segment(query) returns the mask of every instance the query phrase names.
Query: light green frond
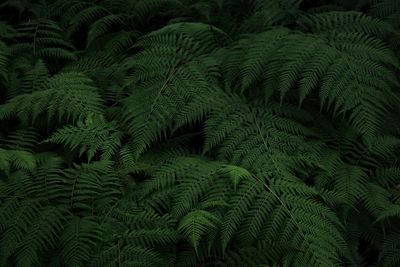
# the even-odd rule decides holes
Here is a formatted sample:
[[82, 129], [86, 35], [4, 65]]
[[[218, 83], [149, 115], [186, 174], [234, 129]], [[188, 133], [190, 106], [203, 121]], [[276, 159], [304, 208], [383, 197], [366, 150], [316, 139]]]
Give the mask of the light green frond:
[[204, 234], [217, 226], [215, 225], [219, 222], [219, 218], [210, 212], [203, 210], [195, 210], [190, 212], [184, 217], [180, 221], [178, 228], [178, 231], [181, 231], [186, 238], [190, 241], [196, 251], [198, 250], [198, 246], [201, 239]]
[[79, 156], [86, 152], [87, 154], [89, 162], [99, 150], [102, 152], [101, 159], [110, 159], [120, 145], [121, 137], [121, 133], [116, 128], [115, 122], [107, 122], [102, 116], [94, 114], [90, 114], [85, 118], [77, 122], [76, 126], [67, 126], [54, 133], [46, 142], [64, 144], [72, 150], [74, 150], [80, 147]]

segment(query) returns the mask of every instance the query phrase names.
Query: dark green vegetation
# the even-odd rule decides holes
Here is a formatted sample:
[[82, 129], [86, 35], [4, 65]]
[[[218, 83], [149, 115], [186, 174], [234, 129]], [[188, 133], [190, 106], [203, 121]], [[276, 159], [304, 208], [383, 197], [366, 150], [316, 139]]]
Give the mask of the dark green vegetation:
[[9, 0], [0, 6], [0, 266], [162, 266], [306, 266], [400, 266], [400, 87], [399, 83], [400, 27], [400, 0], [323, 1], [269, 0], [110, 0], [88, 1], [68, 0], [48, 1]]

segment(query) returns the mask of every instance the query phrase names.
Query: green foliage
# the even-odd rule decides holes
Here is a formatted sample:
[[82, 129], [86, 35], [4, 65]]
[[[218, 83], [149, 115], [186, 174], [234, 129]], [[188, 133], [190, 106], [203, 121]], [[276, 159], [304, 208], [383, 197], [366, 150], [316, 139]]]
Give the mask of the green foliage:
[[0, 7], [0, 266], [71, 266], [184, 266], [300, 266], [373, 266], [394, 267], [400, 265], [400, 171], [398, 150], [400, 146], [399, 14], [400, 8], [397, 0], [312, 1], [286, 0], [219, 0], [165, 0], [33, 1], [4, 1]]
[[70, 150], [74, 150], [79, 147], [80, 149], [79, 154], [81, 155], [85, 152], [87, 152], [88, 160], [91, 160], [98, 150], [102, 150], [102, 154], [101, 158], [106, 159], [110, 159], [120, 144], [121, 134], [117, 131], [115, 122], [108, 122], [100, 115], [95, 115], [89, 114], [84, 121], [79, 120], [75, 126], [67, 126], [58, 130], [48, 139], [45, 141], [60, 144], [65, 144]]
[[188, 213], [185, 217], [181, 219], [178, 229], [180, 231], [184, 234], [191, 243], [196, 251], [197, 251], [200, 240], [202, 236], [209, 231], [216, 227], [216, 222], [218, 222], [218, 218], [210, 212], [202, 210], [195, 210], [195, 211]]
[[91, 112], [101, 114], [102, 105], [102, 101], [95, 87], [91, 85], [91, 80], [83, 74], [71, 72], [69, 73], [61, 73], [49, 78], [43, 82], [43, 90], [40, 90], [25, 94], [21, 94], [12, 98], [6, 103], [0, 107], [0, 119], [7, 119], [15, 116], [24, 122], [30, 121], [34, 122], [44, 111], [48, 120], [49, 122], [54, 116], [58, 115], [58, 119], [74, 120], [83, 114], [88, 114]]

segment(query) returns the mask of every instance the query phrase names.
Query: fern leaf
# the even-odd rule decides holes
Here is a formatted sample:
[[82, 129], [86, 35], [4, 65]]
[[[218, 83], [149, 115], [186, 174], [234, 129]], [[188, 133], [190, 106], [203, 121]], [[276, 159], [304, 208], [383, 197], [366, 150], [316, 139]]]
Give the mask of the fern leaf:
[[121, 17], [117, 15], [111, 14], [112, 15], [105, 16], [95, 22], [95, 23], [91, 24], [88, 34], [87, 41], [87, 46], [89, 47], [92, 43], [97, 38], [101, 36], [107, 32], [110, 28], [114, 27], [119, 24], [120, 24], [124, 23]]
[[96, 88], [91, 85], [91, 80], [81, 74], [71, 72], [57, 75], [52, 77], [47, 80], [46, 85], [48, 89], [27, 94], [22, 94], [10, 99], [7, 103], [0, 106], [0, 119], [8, 118], [12, 114], [17, 116], [23, 120], [30, 118], [34, 120], [44, 111], [46, 111], [49, 119], [57, 114], [59, 119], [66, 117], [66, 119], [75, 119], [83, 114], [94, 113], [101, 114], [102, 106], [100, 97], [96, 91]]
[[211, 229], [214, 228], [219, 221], [218, 217], [207, 211], [203, 210], [196, 210], [189, 213], [181, 219], [178, 227], [178, 231], [181, 231], [191, 243], [197, 252], [201, 237]]
[[[194, 39], [171, 35], [157, 35], [150, 34], [148, 38], [142, 41], [146, 49], [136, 56], [132, 66], [136, 73], [136, 88], [125, 103], [124, 121], [128, 126], [127, 131], [132, 135], [134, 149], [137, 156], [144, 152], [153, 142], [167, 135], [167, 131], [173, 129], [175, 125], [179, 127], [186, 123], [201, 120], [210, 107], [205, 101], [204, 95], [209, 95], [212, 100], [217, 98], [213, 92], [213, 76], [216, 71], [216, 62], [210, 58], [198, 55], [199, 52], [194, 52], [191, 45], [200, 46]], [[176, 54], [177, 45], [181, 45], [187, 49]], [[155, 39], [159, 41], [154, 43]]]
[[82, 121], [78, 121], [76, 126], [68, 126], [60, 129], [49, 138], [45, 142], [64, 144], [73, 150], [79, 147], [81, 148], [79, 152], [80, 156], [83, 152], [87, 153], [89, 162], [100, 149], [102, 153], [101, 159], [109, 159], [114, 154], [120, 143], [121, 134], [116, 130], [116, 126], [114, 122], [108, 123], [102, 116], [90, 115]]
[[0, 42], [0, 77], [1, 77], [3, 81], [7, 81], [7, 75], [6, 68], [8, 61], [8, 57], [10, 52], [7, 46], [2, 42]]
[[60, 244], [62, 248], [61, 258], [63, 263], [67, 266], [79, 266], [88, 261], [92, 254], [93, 247], [96, 243], [101, 237], [101, 230], [97, 222], [93, 218], [87, 217], [82, 218], [73, 218], [67, 225], [60, 238]]

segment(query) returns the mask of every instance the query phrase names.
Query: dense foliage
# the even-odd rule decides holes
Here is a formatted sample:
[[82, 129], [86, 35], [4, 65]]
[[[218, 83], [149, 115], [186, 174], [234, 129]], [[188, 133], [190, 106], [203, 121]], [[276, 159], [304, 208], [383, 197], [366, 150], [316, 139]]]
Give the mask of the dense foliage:
[[0, 4], [0, 266], [188, 266], [383, 266], [400, 266], [400, 78], [400, 1], [396, 0], [131, 0], [8, 0]]

